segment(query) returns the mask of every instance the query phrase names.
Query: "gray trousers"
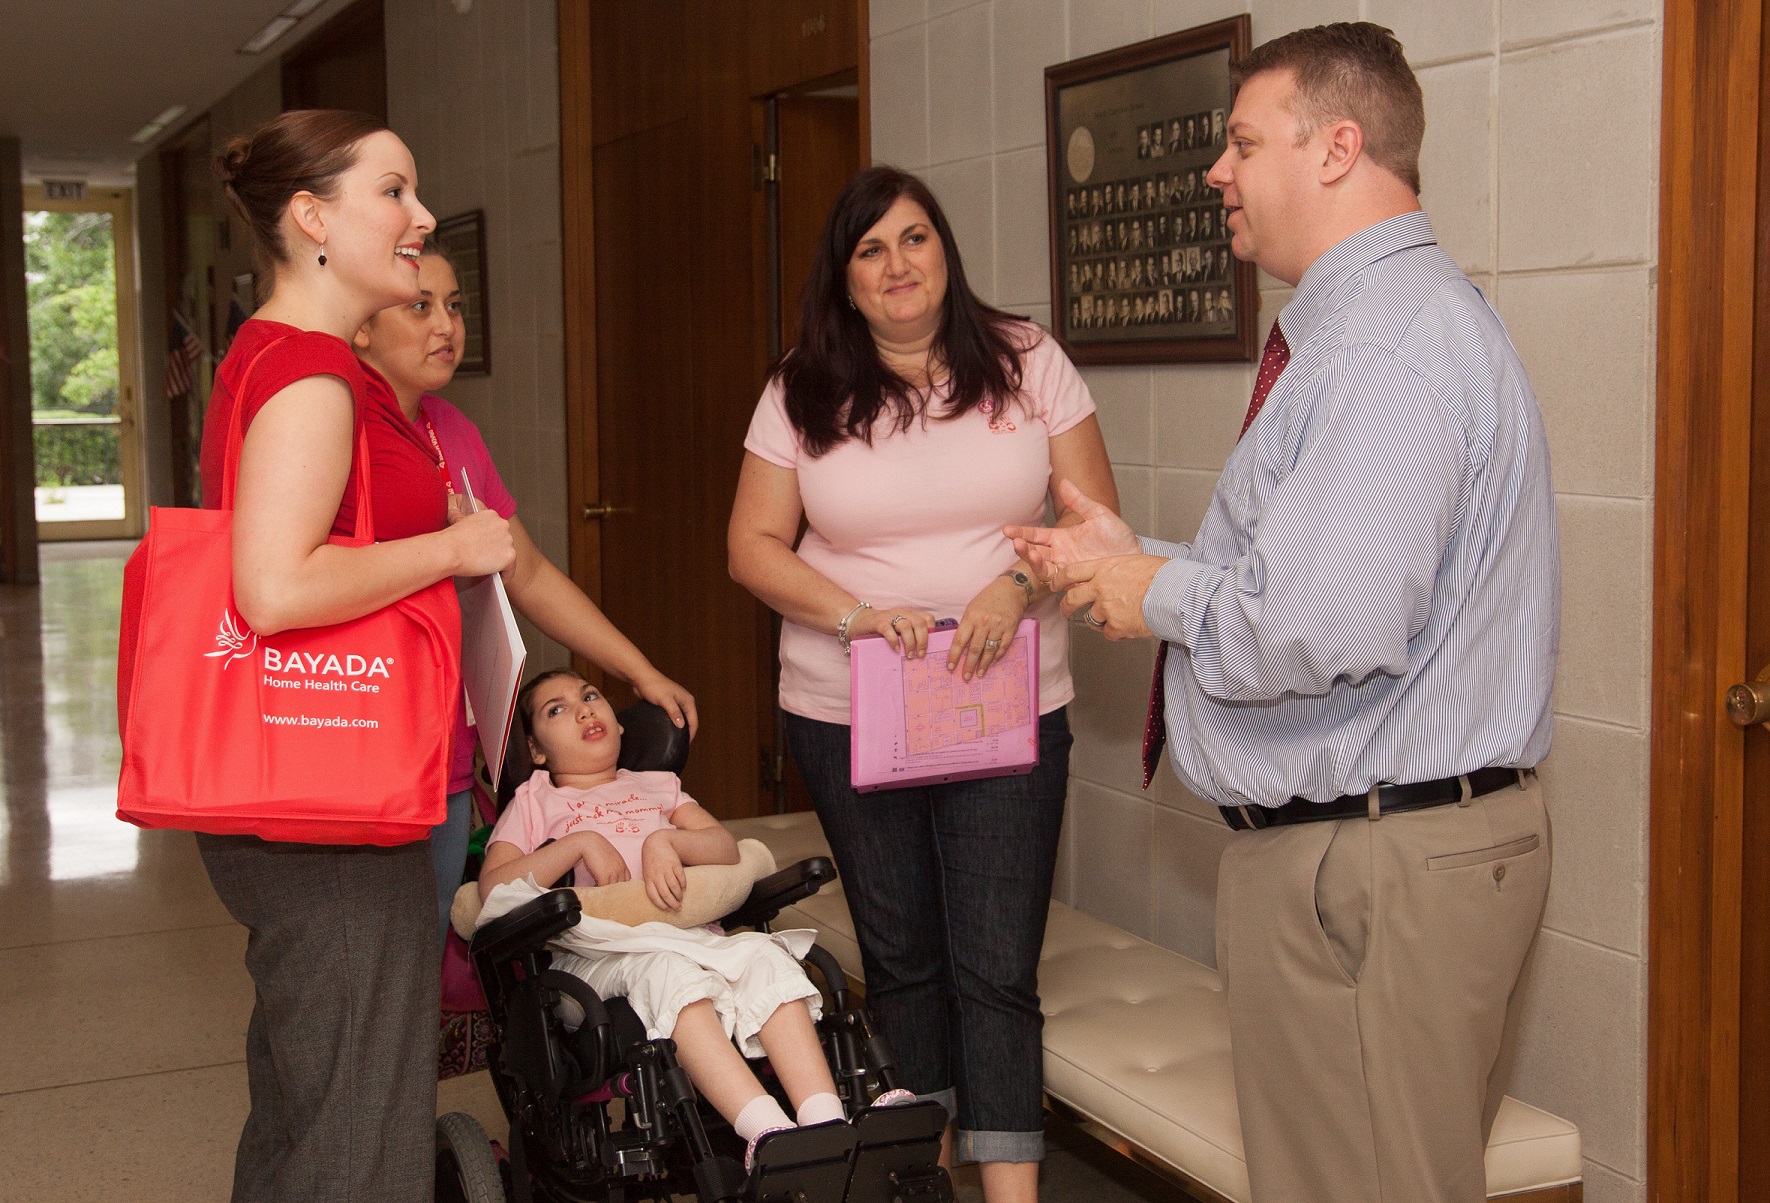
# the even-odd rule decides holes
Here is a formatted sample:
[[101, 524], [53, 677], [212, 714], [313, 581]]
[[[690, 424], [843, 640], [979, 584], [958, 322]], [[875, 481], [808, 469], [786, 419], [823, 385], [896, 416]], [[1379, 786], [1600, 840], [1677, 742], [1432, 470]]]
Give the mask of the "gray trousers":
[[1218, 963], [1226, 991], [1237, 1096], [1254, 1203], [1479, 1203], [1485, 1199], [1484, 1147], [1504, 1090], [1519, 975], [1541, 922], [1549, 880], [1551, 840], [1541, 787], [1533, 780], [1528, 789], [1507, 787], [1469, 803], [1395, 815], [1290, 825], [1235, 834], [1221, 862], [1217, 909]]
[[426, 1203], [433, 1197], [440, 952], [436, 940], [434, 879], [428, 842], [385, 848], [268, 843], [252, 837], [197, 835], [198, 845], [213, 886], [231, 915], [250, 931], [245, 960], [257, 994], [245, 1042], [251, 1106], [238, 1146], [232, 1200], [237, 1203]]

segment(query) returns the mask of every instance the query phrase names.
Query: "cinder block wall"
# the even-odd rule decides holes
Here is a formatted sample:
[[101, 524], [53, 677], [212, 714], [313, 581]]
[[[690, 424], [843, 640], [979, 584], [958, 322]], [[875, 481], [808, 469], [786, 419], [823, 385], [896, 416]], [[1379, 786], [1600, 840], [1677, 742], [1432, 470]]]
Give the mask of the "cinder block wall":
[[[389, 122], [411, 148], [419, 171], [419, 197], [440, 220], [479, 208], [485, 211], [492, 358], [490, 375], [457, 377], [444, 395], [478, 424], [526, 528], [547, 558], [566, 569], [568, 551], [561, 241], [557, 11], [554, 0], [506, 0], [475, 4], [465, 15], [443, 0], [385, 0]], [[521, 619], [531, 670], [569, 663], [569, 654]]]
[[[1423, 197], [1443, 244], [1495, 303], [1534, 379], [1551, 441], [1561, 525], [1565, 606], [1554, 749], [1545, 771], [1555, 829], [1555, 881], [1527, 983], [1527, 1013], [1512, 1093], [1578, 1122], [1587, 1151], [1587, 1198], [1596, 1203], [1644, 1198], [1646, 786], [1660, 17], [1650, 0], [871, 0], [873, 154], [924, 174], [947, 208], [974, 284], [996, 304], [1049, 321], [1043, 84], [1045, 66], [1250, 10], [1256, 44], [1300, 26], [1347, 18], [1376, 20], [1396, 30], [1420, 76], [1428, 108]], [[1153, 647], [1109, 644], [1078, 627], [1073, 647], [1078, 686], [1070, 815], [1057, 893], [1085, 910], [1202, 961], [1213, 961], [1215, 867], [1230, 832], [1166, 770], [1148, 796], [1138, 788], [1137, 753]], [[1087, 369], [1127, 516], [1138, 529], [1177, 541], [1194, 535], [1252, 390], [1252, 366]], [[1281, 281], [1262, 278], [1262, 334], [1290, 295]]]

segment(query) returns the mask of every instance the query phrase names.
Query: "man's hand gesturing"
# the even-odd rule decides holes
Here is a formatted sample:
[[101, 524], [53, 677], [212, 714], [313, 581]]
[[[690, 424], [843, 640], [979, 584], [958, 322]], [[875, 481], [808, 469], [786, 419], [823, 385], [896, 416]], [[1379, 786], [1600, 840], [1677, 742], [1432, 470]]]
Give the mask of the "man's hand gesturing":
[[1068, 480], [1059, 480], [1055, 490], [1056, 498], [1066, 513], [1078, 516], [1082, 521], [1059, 527], [1004, 526], [1004, 534], [1013, 541], [1016, 552], [1031, 565], [1039, 576], [1059, 589], [1052, 579], [1054, 573], [1072, 564], [1141, 552], [1141, 545], [1130, 526], [1108, 507], [1090, 498]]

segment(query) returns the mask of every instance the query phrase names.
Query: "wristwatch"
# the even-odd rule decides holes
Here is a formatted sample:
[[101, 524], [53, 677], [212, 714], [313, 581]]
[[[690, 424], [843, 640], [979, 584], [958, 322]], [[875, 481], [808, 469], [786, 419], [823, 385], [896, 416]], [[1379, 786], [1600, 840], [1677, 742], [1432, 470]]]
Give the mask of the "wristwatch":
[[1027, 604], [1031, 604], [1035, 595], [1035, 586], [1033, 580], [1026, 572], [1017, 570], [1001, 574], [1023, 588], [1025, 592]]

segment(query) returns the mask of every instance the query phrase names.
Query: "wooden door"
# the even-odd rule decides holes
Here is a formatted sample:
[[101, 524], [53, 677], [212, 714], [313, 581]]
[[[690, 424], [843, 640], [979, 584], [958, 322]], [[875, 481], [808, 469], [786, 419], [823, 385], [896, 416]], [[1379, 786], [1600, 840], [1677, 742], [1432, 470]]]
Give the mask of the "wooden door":
[[815, 6], [810, 0], [562, 0], [559, 4], [566, 335], [573, 576], [659, 668], [695, 692], [702, 720], [684, 784], [719, 817], [740, 817], [774, 809], [775, 748], [766, 613], [726, 572], [725, 533], [747, 427], [762, 385], [753, 290], [766, 265], [752, 244], [752, 197], [762, 185], [755, 168], [750, 122], [753, 103], [802, 81], [854, 70], [867, 25], [857, 0]]
[[[1739, 1060], [1739, 1199], [1770, 1199], [1770, 1026], [1765, 1022], [1770, 1016], [1770, 729], [1757, 725], [1744, 728], [1741, 821]], [[1751, 389], [1749, 499], [1745, 515], [1746, 568], [1744, 663], [1747, 673], [1770, 679], [1770, 121], [1770, 50], [1759, 56], [1761, 86], [1757, 211], [1757, 261], [1753, 341], [1754, 357]], [[1737, 723], [1749, 717], [1739, 712], [1746, 695], [1730, 696], [1729, 716]], [[1770, 48], [1770, 27], [1763, 32]]]
[[1648, 1198], [1654, 1202], [1729, 1203], [1770, 1197], [1770, 847], [1770, 733], [1729, 723], [1726, 695], [1770, 663], [1770, 128], [1764, 0], [1667, 0], [1663, 40], [1657, 436], [1655, 457], [1648, 1026]]
[[[686, 117], [598, 146], [594, 154], [597, 282], [596, 310], [599, 496], [580, 508], [579, 520], [599, 526], [602, 563], [601, 606], [660, 669], [695, 692], [704, 718], [689, 770], [689, 792], [709, 800], [729, 798], [746, 784], [727, 770], [732, 758], [732, 729], [703, 681], [703, 597], [689, 553], [703, 515], [697, 511], [692, 484], [704, 446], [693, 402], [692, 380], [699, 355], [692, 316], [691, 247], [679, 226], [678, 210], [690, 181], [692, 159], [671, 152], [689, 133]], [[632, 695], [610, 682], [611, 695], [622, 703]]]
[[776, 140], [777, 234], [781, 345], [789, 348], [797, 342], [802, 291], [826, 217], [840, 189], [860, 166], [858, 96], [788, 95], [776, 97]]

